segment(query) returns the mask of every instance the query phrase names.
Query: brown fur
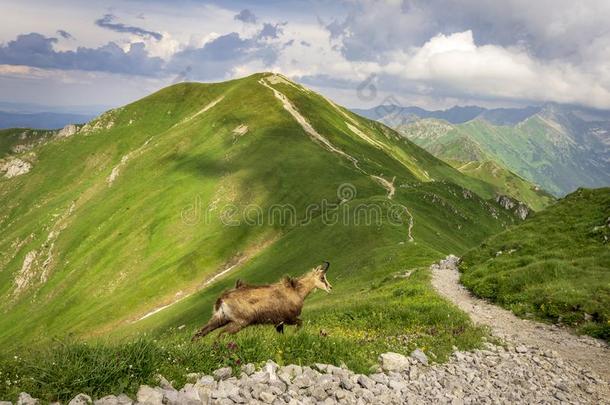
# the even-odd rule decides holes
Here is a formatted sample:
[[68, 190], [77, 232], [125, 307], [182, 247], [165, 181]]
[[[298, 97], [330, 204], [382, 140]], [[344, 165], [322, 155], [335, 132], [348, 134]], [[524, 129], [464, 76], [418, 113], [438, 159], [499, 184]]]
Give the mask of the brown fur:
[[283, 324], [300, 325], [302, 321], [299, 318], [305, 299], [315, 288], [325, 289], [328, 293], [332, 287], [326, 279], [326, 272], [330, 264], [326, 262], [299, 278], [286, 277], [276, 283], [267, 285], [252, 285], [237, 281], [234, 288], [223, 292], [215, 303], [213, 315], [209, 322], [198, 331], [192, 339], [195, 340], [204, 336], [216, 329], [226, 325], [221, 334], [225, 332], [234, 333], [248, 326], [255, 324], [274, 324], [279, 333], [283, 331]]

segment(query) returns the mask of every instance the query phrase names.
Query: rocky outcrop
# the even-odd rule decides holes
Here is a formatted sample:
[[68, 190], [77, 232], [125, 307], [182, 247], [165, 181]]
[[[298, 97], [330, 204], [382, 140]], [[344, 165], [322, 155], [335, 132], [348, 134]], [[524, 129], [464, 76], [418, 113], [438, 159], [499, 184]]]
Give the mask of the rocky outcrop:
[[111, 129], [115, 124], [116, 115], [121, 112], [124, 108], [119, 108], [117, 109], [109, 110], [98, 117], [90, 121], [83, 126], [78, 132], [87, 135], [91, 134], [104, 129]]
[[70, 137], [77, 133], [78, 132], [78, 128], [77, 126], [73, 124], [68, 124], [70, 125], [67, 125], [58, 132], [56, 136], [59, 138], [65, 138]]
[[519, 203], [517, 207], [514, 211], [515, 215], [522, 220], [525, 220], [529, 214], [529, 209], [525, 204], [521, 203]]
[[510, 197], [503, 195], [497, 195], [495, 201], [501, 206], [505, 209], [507, 210], [511, 210], [517, 204]]
[[521, 202], [513, 199], [505, 195], [496, 195], [495, 201], [502, 207], [506, 210], [514, 212], [512, 213], [522, 220], [525, 220], [529, 214], [530, 210], [528, 206]]
[[15, 157], [11, 157], [5, 160], [0, 160], [0, 172], [4, 173], [4, 177], [11, 178], [22, 175], [28, 173], [31, 169], [33, 165], [29, 162]]

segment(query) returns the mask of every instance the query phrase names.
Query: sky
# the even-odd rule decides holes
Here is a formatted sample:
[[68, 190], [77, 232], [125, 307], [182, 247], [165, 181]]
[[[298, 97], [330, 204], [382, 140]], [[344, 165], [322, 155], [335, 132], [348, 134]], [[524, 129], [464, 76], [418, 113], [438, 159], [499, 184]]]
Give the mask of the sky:
[[2, 0], [0, 19], [0, 102], [39, 104], [58, 107], [121, 106], [171, 84], [184, 81], [218, 82], [262, 71], [277, 71], [349, 107], [370, 107], [386, 103], [418, 106], [430, 109], [446, 108], [456, 105], [507, 107], [557, 102], [610, 110], [610, 0], [515, 0], [495, 1], [473, 0], [419, 0], [271, 1], [136, 0], [87, 2], [74, 0]]

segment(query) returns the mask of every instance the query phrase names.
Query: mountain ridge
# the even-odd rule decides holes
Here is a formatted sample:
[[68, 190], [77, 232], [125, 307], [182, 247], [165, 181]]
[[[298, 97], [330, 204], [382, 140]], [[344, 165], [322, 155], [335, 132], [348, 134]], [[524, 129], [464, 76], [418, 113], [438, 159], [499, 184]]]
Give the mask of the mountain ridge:
[[384, 104], [369, 108], [351, 108], [352, 111], [367, 118], [381, 121], [393, 126], [407, 123], [414, 119], [434, 118], [446, 121], [453, 124], [461, 124], [478, 118], [486, 120], [495, 125], [515, 125], [538, 113], [546, 111], [567, 111], [585, 121], [592, 122], [599, 122], [610, 121], [610, 111], [552, 102], [548, 102], [541, 105], [521, 107], [508, 107], [488, 108], [475, 105], [468, 105], [464, 106], [456, 105], [446, 109], [438, 110], [430, 110], [415, 106], [404, 106], [392, 104]]
[[[405, 119], [399, 114], [379, 118], [441, 159], [461, 165], [471, 161], [493, 161], [521, 177], [556, 196], [561, 196], [581, 186], [590, 187], [601, 187], [610, 184], [610, 113], [601, 111], [548, 103], [532, 114], [535, 110], [528, 111], [525, 118], [520, 114], [526, 110], [511, 110], [508, 115], [521, 120], [507, 125], [496, 125], [492, 121], [507, 121], [506, 109], [489, 110], [472, 119], [455, 124], [441, 119], [410, 116]], [[496, 114], [491, 121], [488, 116]]]

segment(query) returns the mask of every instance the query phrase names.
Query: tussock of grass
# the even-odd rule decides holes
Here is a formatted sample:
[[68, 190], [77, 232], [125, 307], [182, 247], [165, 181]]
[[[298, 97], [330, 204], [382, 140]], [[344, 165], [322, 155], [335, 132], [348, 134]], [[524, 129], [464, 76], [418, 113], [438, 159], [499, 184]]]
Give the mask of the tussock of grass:
[[479, 247], [464, 255], [462, 266], [462, 282], [476, 294], [495, 301], [521, 316], [531, 316], [576, 327], [581, 332], [610, 341], [610, 247], [608, 243], [610, 232], [607, 221], [610, 216], [610, 188], [591, 190], [581, 189], [520, 225], [492, 237]]

